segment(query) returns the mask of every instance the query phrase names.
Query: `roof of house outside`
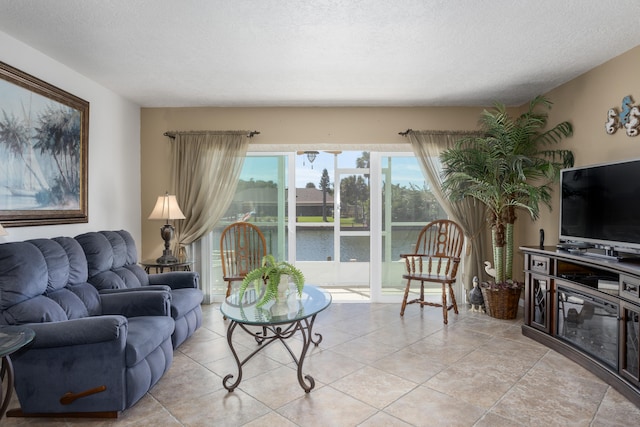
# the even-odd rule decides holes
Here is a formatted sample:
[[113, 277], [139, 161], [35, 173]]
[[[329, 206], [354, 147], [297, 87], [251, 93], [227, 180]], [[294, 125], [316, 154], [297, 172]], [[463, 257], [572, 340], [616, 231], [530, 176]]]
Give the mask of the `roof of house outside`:
[[[321, 205], [323, 200], [323, 194], [322, 190], [314, 188], [296, 188], [296, 205]], [[326, 201], [327, 205], [333, 205], [334, 203], [333, 195], [327, 192], [326, 197]]]
[[[273, 204], [277, 202], [277, 188], [250, 188], [238, 192], [233, 200], [236, 202], [251, 202], [257, 204]], [[322, 190], [314, 188], [296, 188], [296, 205], [322, 205], [323, 197]], [[334, 205], [334, 200], [333, 196], [331, 193], [327, 193], [326, 198], [327, 205]]]

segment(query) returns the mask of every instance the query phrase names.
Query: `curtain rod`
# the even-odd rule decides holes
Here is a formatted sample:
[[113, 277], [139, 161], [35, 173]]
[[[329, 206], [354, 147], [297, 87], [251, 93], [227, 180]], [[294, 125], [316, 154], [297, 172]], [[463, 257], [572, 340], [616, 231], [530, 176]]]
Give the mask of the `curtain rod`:
[[415, 131], [410, 128], [405, 131], [397, 133], [400, 135], [405, 136], [412, 132], [415, 132], [419, 134], [436, 135], [459, 135], [463, 136], [470, 135], [477, 135], [482, 134], [482, 131], [473, 131], [451, 130], [433, 130]]
[[[168, 137], [172, 139], [175, 139], [176, 135], [177, 132], [166, 131], [163, 135]], [[259, 135], [260, 133], [259, 131], [255, 130], [254, 131], [250, 131], [247, 135], [248, 138], [252, 138], [255, 135]]]

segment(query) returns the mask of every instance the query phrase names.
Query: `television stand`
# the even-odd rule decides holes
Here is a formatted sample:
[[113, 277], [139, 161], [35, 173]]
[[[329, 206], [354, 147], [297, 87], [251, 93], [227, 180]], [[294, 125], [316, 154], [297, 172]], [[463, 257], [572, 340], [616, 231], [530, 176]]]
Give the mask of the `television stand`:
[[585, 242], [575, 241], [564, 241], [566, 242], [561, 242], [556, 245], [556, 248], [562, 250], [585, 250], [589, 249], [593, 247], [594, 246]]
[[581, 255], [597, 257], [613, 261], [619, 261], [623, 258], [619, 256], [617, 251], [612, 248], [601, 248], [593, 247], [583, 251]]
[[523, 334], [553, 349], [579, 364], [608, 383], [640, 408], [640, 294], [640, 265], [623, 258], [617, 258], [591, 252], [572, 253], [567, 250], [558, 250], [554, 247], [541, 248], [532, 246], [520, 248], [524, 254], [525, 293]]
[[567, 243], [561, 243], [556, 246], [558, 251], [564, 251], [569, 253], [569, 254], [581, 256], [589, 256], [596, 257], [613, 261], [636, 262], [640, 261], [640, 253], [630, 253], [619, 251], [617, 249], [609, 247], [587, 246], [573, 246]]

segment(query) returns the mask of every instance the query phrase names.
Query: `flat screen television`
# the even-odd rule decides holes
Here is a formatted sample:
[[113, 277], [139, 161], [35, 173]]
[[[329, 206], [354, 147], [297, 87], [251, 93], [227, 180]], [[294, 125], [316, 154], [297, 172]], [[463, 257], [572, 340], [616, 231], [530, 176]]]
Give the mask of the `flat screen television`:
[[577, 247], [589, 246], [606, 250], [608, 255], [617, 256], [617, 252], [636, 254], [640, 254], [640, 159], [565, 169], [561, 172], [560, 241], [570, 245], [575, 243]]

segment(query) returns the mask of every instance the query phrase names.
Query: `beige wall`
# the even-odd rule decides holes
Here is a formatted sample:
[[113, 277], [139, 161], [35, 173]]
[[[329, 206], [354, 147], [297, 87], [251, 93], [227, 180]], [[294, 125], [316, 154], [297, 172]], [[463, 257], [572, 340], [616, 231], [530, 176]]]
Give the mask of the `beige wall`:
[[[634, 105], [640, 104], [640, 46], [590, 71], [547, 94], [548, 98], [554, 102], [550, 115], [549, 123], [553, 125], [565, 120], [571, 121], [575, 134], [556, 147], [572, 150], [575, 156], [575, 165], [579, 166], [640, 157], [640, 136], [628, 137], [623, 130], [619, 130], [613, 135], [608, 135], [605, 131], [606, 114], [609, 109], [615, 107], [619, 112], [623, 97], [630, 95], [634, 98]], [[554, 191], [552, 211], [542, 208], [539, 220], [534, 222], [521, 212], [516, 237], [518, 245], [538, 245], [539, 228], [545, 229], [545, 244], [554, 245], [558, 242], [559, 228], [559, 191]], [[514, 263], [521, 263], [523, 257], [519, 257]]]
[[[162, 245], [158, 230], [161, 224], [146, 219], [157, 196], [163, 193], [169, 183], [168, 157], [169, 141], [162, 133], [171, 130], [257, 130], [262, 133], [251, 141], [254, 145], [383, 144], [397, 144], [405, 147], [408, 141], [397, 133], [410, 128], [418, 130], [475, 130], [480, 108], [435, 108], [185, 108], [141, 109], [142, 258], [156, 257], [161, 253]], [[547, 94], [553, 103], [549, 123], [554, 125], [567, 119], [574, 125], [574, 135], [556, 147], [574, 150], [576, 166], [630, 158], [640, 157], [640, 136], [632, 138], [619, 131], [614, 135], [607, 135], [604, 130], [607, 109], [614, 107], [620, 108], [622, 97], [632, 94], [640, 103], [640, 46], [592, 70]], [[538, 243], [539, 229], [545, 229], [547, 244], [556, 244], [558, 239], [558, 192], [555, 191], [552, 212], [542, 207], [540, 220], [534, 222], [524, 213], [520, 213], [516, 233], [516, 245], [533, 245]], [[515, 261], [517, 265], [522, 263], [522, 257], [518, 255]]]
[[140, 129], [139, 106], [91, 80], [63, 64], [0, 31], [0, 60], [10, 65], [75, 95], [89, 102], [88, 183], [88, 223], [8, 228], [8, 236], [0, 236], [0, 243], [38, 238], [47, 238], [59, 236], [75, 236], [88, 231], [127, 229], [140, 244], [140, 158], [139, 139]]

